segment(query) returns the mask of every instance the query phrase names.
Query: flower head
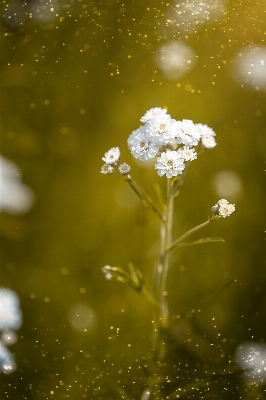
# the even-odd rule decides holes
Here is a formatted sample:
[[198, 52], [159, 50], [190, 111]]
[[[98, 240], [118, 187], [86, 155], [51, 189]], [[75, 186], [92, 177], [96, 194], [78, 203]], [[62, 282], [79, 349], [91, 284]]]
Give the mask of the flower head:
[[118, 163], [120, 156], [120, 151], [118, 147], [114, 147], [109, 150], [109, 151], [105, 153], [105, 156], [101, 159], [107, 164], [112, 165], [116, 165]]
[[102, 167], [100, 172], [107, 175], [111, 175], [114, 171], [114, 170], [113, 166], [108, 164], [104, 164]]
[[200, 131], [201, 137], [206, 136], [216, 136], [216, 134], [213, 130], [213, 129], [208, 126], [209, 125], [199, 123], [195, 125], [197, 126], [197, 127]]
[[146, 126], [142, 126], [136, 130], [132, 132], [128, 139], [128, 145], [131, 152], [134, 157], [142, 161], [145, 161], [154, 157], [157, 153], [159, 149], [158, 145], [152, 142], [150, 137], [146, 130]]
[[221, 199], [212, 207], [212, 211], [214, 215], [216, 215], [220, 216], [224, 218], [231, 215], [235, 210], [235, 206], [234, 204], [230, 204], [226, 199]]
[[200, 139], [201, 135], [200, 130], [197, 125], [199, 124], [194, 124], [193, 121], [184, 119], [185, 120], [179, 121], [178, 121], [176, 125], [177, 131], [177, 143], [183, 143], [184, 145], [189, 147], [198, 145], [197, 144]]
[[210, 149], [215, 147], [217, 144], [214, 137], [209, 135], [210, 136], [206, 135], [205, 135], [201, 137], [202, 146], [206, 149]]
[[174, 141], [176, 136], [176, 120], [172, 119], [168, 114], [156, 117], [148, 122], [146, 125], [146, 130], [150, 137], [153, 142], [161, 146]]
[[130, 170], [130, 166], [126, 163], [122, 163], [118, 168], [119, 171], [121, 175], [125, 175], [125, 176], [129, 174]]
[[144, 123], [149, 122], [155, 118], [159, 117], [160, 118], [166, 114], [167, 114], [167, 110], [159, 107], [154, 107], [156, 108], [152, 108], [146, 112], [142, 118], [139, 120]]
[[167, 178], [172, 178], [172, 177], [182, 173], [182, 172], [185, 167], [183, 160], [179, 152], [177, 151], [170, 151], [168, 150], [167, 152], [163, 152], [159, 158], [158, 156], [157, 163], [156, 165], [155, 163], [155, 167], [158, 171], [157, 172], [159, 176], [164, 176], [162, 175], [166, 174]]
[[181, 156], [185, 162], [191, 161], [196, 159], [197, 158], [197, 154], [195, 150], [191, 148], [185, 146], [181, 149], [178, 149], [178, 152]]

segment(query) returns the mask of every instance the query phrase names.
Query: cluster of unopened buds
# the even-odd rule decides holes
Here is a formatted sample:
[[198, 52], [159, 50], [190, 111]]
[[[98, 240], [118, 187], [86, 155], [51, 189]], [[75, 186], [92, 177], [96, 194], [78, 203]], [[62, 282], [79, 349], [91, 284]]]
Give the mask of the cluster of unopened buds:
[[[200, 123], [196, 124], [193, 121], [185, 119], [181, 121], [174, 120], [168, 113], [166, 109], [157, 107], [148, 110], [140, 120], [145, 124], [132, 132], [128, 139], [128, 146], [133, 156], [140, 161], [146, 161], [157, 156], [157, 162], [155, 168], [159, 176], [166, 175], [168, 179], [182, 173], [185, 168], [185, 164], [197, 158], [197, 153], [194, 147], [198, 146], [201, 140], [202, 149], [210, 149], [216, 146], [215, 133], [212, 128]], [[100, 171], [104, 174], [111, 175], [114, 171], [114, 167], [118, 167], [119, 172], [123, 175], [127, 175], [131, 168], [125, 163], [119, 165], [120, 151], [118, 147], [114, 147], [107, 152], [103, 158], [105, 164]]]

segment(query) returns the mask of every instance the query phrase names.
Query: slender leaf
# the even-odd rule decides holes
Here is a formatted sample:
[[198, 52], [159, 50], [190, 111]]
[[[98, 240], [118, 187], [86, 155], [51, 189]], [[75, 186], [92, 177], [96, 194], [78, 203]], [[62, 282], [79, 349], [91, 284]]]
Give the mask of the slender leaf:
[[210, 238], [206, 237], [208, 238], [202, 238], [192, 242], [182, 243], [178, 243], [173, 247], [171, 247], [171, 250], [175, 248], [182, 247], [192, 246], [195, 245], [208, 243], [213, 242], [225, 242], [225, 240], [221, 238], [217, 237]]
[[126, 181], [137, 195], [146, 208], [150, 209], [162, 220], [160, 221], [166, 222], [165, 218], [158, 209], [151, 198], [146, 193], [128, 174]]
[[145, 285], [142, 273], [131, 263], [129, 263], [129, 268], [130, 274], [119, 267], [115, 267], [107, 266], [103, 267], [102, 270], [108, 280], [112, 278], [116, 279], [117, 281], [125, 284], [132, 288], [135, 291], [144, 295], [149, 302], [158, 307], [160, 307], [160, 304], [148, 290]]

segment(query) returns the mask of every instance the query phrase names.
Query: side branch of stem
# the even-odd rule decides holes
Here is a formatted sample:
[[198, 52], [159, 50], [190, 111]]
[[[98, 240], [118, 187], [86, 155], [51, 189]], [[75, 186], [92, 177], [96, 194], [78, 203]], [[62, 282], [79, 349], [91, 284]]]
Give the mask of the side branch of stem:
[[177, 245], [190, 236], [196, 232], [204, 228], [210, 224], [211, 222], [211, 220], [210, 219], [205, 222], [191, 229], [185, 233], [168, 246], [166, 248], [166, 252], [169, 252], [174, 249]]

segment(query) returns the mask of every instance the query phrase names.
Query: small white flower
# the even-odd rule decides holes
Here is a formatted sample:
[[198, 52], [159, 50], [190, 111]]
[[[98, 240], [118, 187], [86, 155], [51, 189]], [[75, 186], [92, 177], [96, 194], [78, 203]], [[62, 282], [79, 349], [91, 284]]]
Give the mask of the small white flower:
[[208, 126], [209, 125], [198, 123], [200, 124], [196, 124], [196, 125], [199, 129], [201, 134], [201, 137], [206, 136], [216, 136], [216, 134], [213, 130], [213, 129]]
[[118, 168], [118, 169], [121, 175], [128, 175], [130, 171], [130, 166], [126, 163], [121, 164]]
[[177, 131], [177, 143], [183, 143], [184, 145], [189, 147], [198, 145], [197, 144], [200, 139], [201, 135], [200, 130], [197, 125], [192, 122], [194, 121], [183, 119], [185, 120], [179, 121], [178, 121], [176, 125]]
[[177, 121], [173, 119], [167, 114], [153, 119], [149, 122], [146, 125], [146, 130], [147, 132], [150, 136], [152, 141], [157, 144], [161, 146], [174, 141], [176, 136], [176, 127]]
[[217, 144], [214, 137], [213, 136], [209, 136], [205, 135], [201, 137], [202, 146], [206, 149], [210, 149], [215, 147]]
[[178, 152], [181, 156], [185, 162], [191, 161], [196, 159], [197, 158], [197, 154], [195, 150], [191, 148], [185, 146], [181, 149], [178, 149]]
[[167, 110], [165, 109], [159, 108], [161, 107], [155, 107], [157, 108], [152, 108], [146, 112], [142, 118], [141, 117], [140, 121], [145, 123], [150, 121], [157, 117], [161, 118], [163, 116], [167, 113]]
[[182, 172], [185, 167], [183, 160], [181, 156], [178, 151], [170, 151], [168, 150], [167, 152], [163, 152], [159, 158], [158, 156], [157, 163], [156, 165], [155, 163], [155, 167], [158, 171], [157, 172], [159, 176], [164, 176], [162, 175], [166, 174], [167, 178], [172, 178], [172, 177], [182, 173]]
[[108, 164], [104, 164], [102, 167], [100, 172], [107, 175], [111, 175], [114, 171], [114, 168], [112, 166]]
[[142, 161], [145, 161], [154, 157], [157, 153], [159, 149], [158, 145], [152, 142], [150, 136], [147, 134], [145, 126], [142, 126], [136, 130], [132, 132], [128, 139], [128, 145], [131, 152], [134, 157]]
[[213, 206], [212, 209], [213, 214], [221, 216], [224, 218], [231, 215], [235, 210], [235, 206], [234, 204], [230, 204], [226, 199], [222, 199], [218, 201], [218, 203]]
[[116, 165], [119, 160], [120, 156], [120, 151], [118, 147], [114, 147], [109, 150], [109, 151], [105, 153], [105, 156], [101, 159], [107, 164], [112, 165]]

